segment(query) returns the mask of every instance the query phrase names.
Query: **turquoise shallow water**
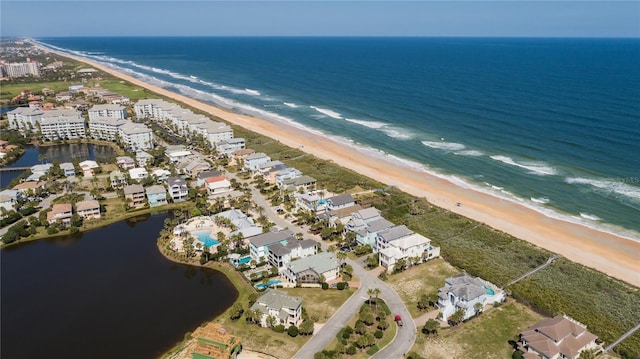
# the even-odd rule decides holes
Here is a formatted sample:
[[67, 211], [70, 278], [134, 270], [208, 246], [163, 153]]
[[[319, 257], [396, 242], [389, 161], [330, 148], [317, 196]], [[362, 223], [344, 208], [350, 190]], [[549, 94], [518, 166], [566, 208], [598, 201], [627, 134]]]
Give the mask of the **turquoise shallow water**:
[[516, 201], [551, 216], [637, 237], [640, 227], [640, 108], [640, 39], [365, 38], [54, 38], [39, 40], [58, 49], [102, 63], [156, 85], [236, 111], [305, 127], [379, 156], [385, 156], [502, 198]]

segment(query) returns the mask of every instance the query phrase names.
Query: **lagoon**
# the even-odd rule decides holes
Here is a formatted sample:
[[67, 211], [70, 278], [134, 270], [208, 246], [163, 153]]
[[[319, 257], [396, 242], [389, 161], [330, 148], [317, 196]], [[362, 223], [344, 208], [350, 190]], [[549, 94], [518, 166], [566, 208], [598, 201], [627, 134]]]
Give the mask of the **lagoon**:
[[0, 291], [2, 306], [0, 319], [2, 323], [0, 358], [68, 357], [73, 358], [120, 358], [125, 357], [148, 358], [159, 356], [183, 338], [184, 333], [193, 331], [196, 327], [220, 314], [233, 304], [238, 294], [231, 282], [219, 271], [173, 263], [161, 255], [155, 243], [167, 214], [135, 218], [82, 234], [24, 243], [3, 249], [1, 253]]

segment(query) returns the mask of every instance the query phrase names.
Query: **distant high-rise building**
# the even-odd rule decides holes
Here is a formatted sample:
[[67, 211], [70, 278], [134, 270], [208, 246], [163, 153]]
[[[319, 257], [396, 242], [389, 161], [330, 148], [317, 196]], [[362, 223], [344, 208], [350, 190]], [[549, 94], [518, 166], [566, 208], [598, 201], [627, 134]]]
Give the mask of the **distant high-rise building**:
[[27, 58], [27, 62], [21, 63], [10, 63], [2, 65], [2, 71], [6, 76], [11, 77], [23, 77], [27, 76], [40, 77], [40, 64]]

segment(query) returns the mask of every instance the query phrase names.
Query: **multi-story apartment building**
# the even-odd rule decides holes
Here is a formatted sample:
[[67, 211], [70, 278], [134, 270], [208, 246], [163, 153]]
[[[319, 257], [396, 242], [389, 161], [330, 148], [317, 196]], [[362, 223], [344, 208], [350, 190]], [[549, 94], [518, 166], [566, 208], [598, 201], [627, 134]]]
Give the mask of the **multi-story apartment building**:
[[49, 140], [66, 139], [71, 139], [86, 138], [86, 132], [85, 123], [80, 113], [74, 110], [54, 110], [52, 111], [46, 111], [40, 120], [40, 129], [42, 137]]
[[154, 147], [153, 133], [151, 129], [144, 125], [127, 121], [127, 122], [120, 126], [118, 134], [119, 134], [121, 142], [132, 151], [151, 149]]
[[127, 119], [126, 107], [120, 105], [110, 104], [99, 104], [94, 106], [88, 110], [89, 119], [92, 120], [95, 118], [104, 117], [108, 117], [118, 119]]
[[34, 77], [40, 77], [40, 63], [27, 59], [27, 62], [21, 63], [8, 63], [2, 65], [2, 70], [7, 76], [12, 78], [19, 77], [33, 76]]
[[95, 117], [89, 121], [89, 131], [92, 138], [113, 141], [116, 139], [119, 132], [120, 127], [128, 122], [122, 119], [118, 119], [110, 117], [102, 117], [98, 116], [100, 117]]
[[16, 130], [36, 130], [36, 126], [40, 121], [44, 113], [43, 110], [24, 107], [19, 107], [11, 111], [7, 112], [7, 115], [10, 128]]

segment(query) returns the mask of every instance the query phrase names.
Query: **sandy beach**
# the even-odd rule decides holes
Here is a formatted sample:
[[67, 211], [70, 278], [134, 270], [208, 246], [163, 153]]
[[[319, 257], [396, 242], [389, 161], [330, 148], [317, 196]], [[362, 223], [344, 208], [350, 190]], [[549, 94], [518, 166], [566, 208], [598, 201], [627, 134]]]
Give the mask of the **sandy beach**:
[[149, 84], [94, 62], [60, 53], [60, 55], [83, 62], [131, 83], [193, 107], [233, 124], [275, 139], [288, 146], [300, 149], [322, 159], [329, 160], [369, 177], [398, 188], [417, 197], [424, 197], [431, 203], [483, 223], [521, 239], [636, 286], [640, 288], [640, 242], [546, 216], [519, 204], [470, 189], [461, 187], [445, 180], [414, 169], [356, 151], [352, 147], [283, 123], [275, 123], [262, 119], [230, 112]]

